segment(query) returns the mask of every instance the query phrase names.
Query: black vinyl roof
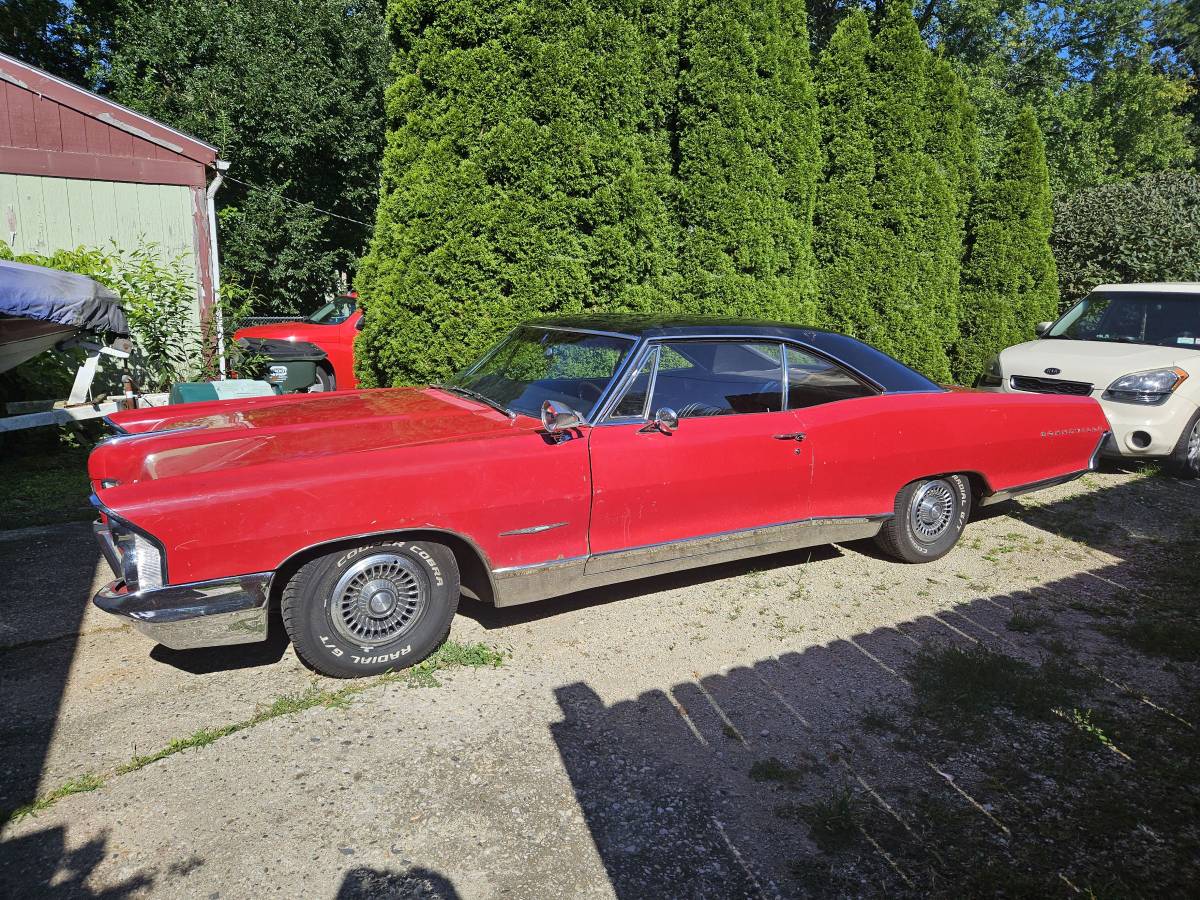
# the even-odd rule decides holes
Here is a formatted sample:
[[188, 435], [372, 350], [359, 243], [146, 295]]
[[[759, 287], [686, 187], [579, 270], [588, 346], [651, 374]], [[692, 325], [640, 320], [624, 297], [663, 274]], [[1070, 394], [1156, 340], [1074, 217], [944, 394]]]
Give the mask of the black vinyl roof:
[[750, 319], [694, 316], [663, 316], [613, 313], [554, 316], [531, 320], [528, 325], [603, 332], [647, 340], [733, 336], [781, 340], [809, 347], [865, 376], [888, 392], [942, 392], [943, 388], [890, 356], [855, 338], [835, 332], [784, 323]]

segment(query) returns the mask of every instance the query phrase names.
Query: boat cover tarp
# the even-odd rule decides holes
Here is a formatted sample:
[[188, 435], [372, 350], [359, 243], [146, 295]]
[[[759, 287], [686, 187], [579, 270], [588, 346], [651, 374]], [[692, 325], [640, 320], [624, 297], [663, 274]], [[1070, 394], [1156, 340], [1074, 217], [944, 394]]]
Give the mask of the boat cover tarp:
[[125, 314], [119, 304], [119, 298], [112, 290], [85, 276], [40, 266], [0, 260], [0, 314], [52, 322], [91, 331], [127, 335], [129, 330]]

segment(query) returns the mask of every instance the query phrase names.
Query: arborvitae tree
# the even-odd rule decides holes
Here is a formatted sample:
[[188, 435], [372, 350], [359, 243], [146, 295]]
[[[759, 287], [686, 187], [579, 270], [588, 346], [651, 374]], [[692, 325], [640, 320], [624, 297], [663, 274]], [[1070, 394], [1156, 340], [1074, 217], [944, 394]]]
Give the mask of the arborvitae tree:
[[937, 161], [925, 149], [931, 123], [927, 81], [930, 54], [917, 29], [908, 0], [890, 0], [883, 6], [882, 17], [871, 53], [871, 128], [875, 146], [876, 178], [873, 193], [874, 217], [882, 232], [871, 283], [872, 299], [876, 306], [873, 324], [864, 337], [935, 380], [950, 378], [948, 350], [956, 336], [957, 314], [952, 278], [946, 274], [957, 263], [953, 247], [956, 201]]
[[979, 155], [977, 113], [969, 100], [966, 86], [945, 58], [941, 54], [932, 56], [928, 75], [930, 123], [926, 149], [942, 166], [948, 185], [956, 197], [957, 217], [961, 227], [965, 227], [971, 200], [979, 188]]
[[874, 149], [868, 123], [868, 55], [872, 44], [867, 13], [858, 8], [840, 22], [816, 65], [815, 78], [819, 104], [825, 177], [818, 183], [814, 224], [814, 250], [819, 268], [819, 323], [860, 338], [869, 335], [874, 315], [868, 272], [875, 266], [874, 251], [879, 237], [872, 212], [871, 191], [875, 173]]
[[816, 107], [812, 86], [804, 5], [796, 0], [698, 0], [685, 12], [678, 120], [678, 210], [683, 233], [680, 259], [681, 287], [676, 302], [682, 310], [723, 315], [744, 315], [811, 323], [814, 315], [815, 281], [811, 247], [813, 200], [818, 163]]
[[963, 275], [964, 332], [956, 351], [956, 377], [968, 385], [982, 372], [990, 356], [1005, 347], [1033, 337], [1035, 323], [1055, 317], [1059, 301], [1055, 263], [1049, 243], [1052, 225], [1052, 210], [1044, 143], [1033, 110], [1027, 105], [1010, 127], [996, 168], [982, 188], [972, 214], [973, 241]]
[[369, 386], [438, 379], [469, 361], [517, 321], [540, 314], [596, 308], [648, 309], [662, 303], [662, 283], [675, 265], [667, 205], [669, 155], [640, 137], [655, 131], [669, 102], [653, 95], [670, 83], [655, 74], [673, 54], [653, 45], [658, 36], [674, 34], [668, 23], [647, 23], [606, 0], [551, 0], [538, 4], [515, 4], [508, 0], [390, 0], [396, 80], [387, 93], [388, 138], [376, 232], [357, 280], [367, 324], [358, 344], [359, 377]]

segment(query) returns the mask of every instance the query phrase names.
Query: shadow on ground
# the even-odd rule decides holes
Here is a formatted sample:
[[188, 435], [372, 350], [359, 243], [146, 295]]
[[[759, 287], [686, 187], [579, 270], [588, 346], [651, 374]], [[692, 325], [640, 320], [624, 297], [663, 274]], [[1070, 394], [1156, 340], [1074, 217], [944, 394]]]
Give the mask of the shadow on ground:
[[[1200, 750], [1196, 670], [1137, 653], [1107, 635], [1143, 613], [1162, 566], [1200, 571], [1195, 551], [1200, 519], [1187, 513], [1190, 486], [1153, 478], [1034, 507], [1009, 505], [1005, 511], [1035, 526], [1125, 561], [1023, 590], [980, 597], [948, 610], [723, 672], [711, 672], [610, 706], [585, 682], [556, 689], [562, 719], [551, 731], [617, 897], [934, 896], [1188, 895], [1200, 878], [1199, 792]], [[754, 561], [759, 566], [797, 562], [790, 556]]]

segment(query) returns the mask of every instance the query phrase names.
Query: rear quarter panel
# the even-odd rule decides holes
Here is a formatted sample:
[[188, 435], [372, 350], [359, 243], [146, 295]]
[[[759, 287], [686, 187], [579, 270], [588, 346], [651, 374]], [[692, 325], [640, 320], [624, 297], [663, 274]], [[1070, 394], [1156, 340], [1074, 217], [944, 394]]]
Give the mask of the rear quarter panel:
[[1086, 470], [1108, 425], [1099, 404], [1090, 398], [1008, 395], [969, 391], [950, 391], [936, 394], [894, 394], [838, 402], [800, 411], [801, 420], [808, 437], [804, 445], [810, 455], [812, 513], [815, 517], [890, 514], [897, 493], [906, 484], [922, 477], [959, 472], [979, 475], [988, 494]]

